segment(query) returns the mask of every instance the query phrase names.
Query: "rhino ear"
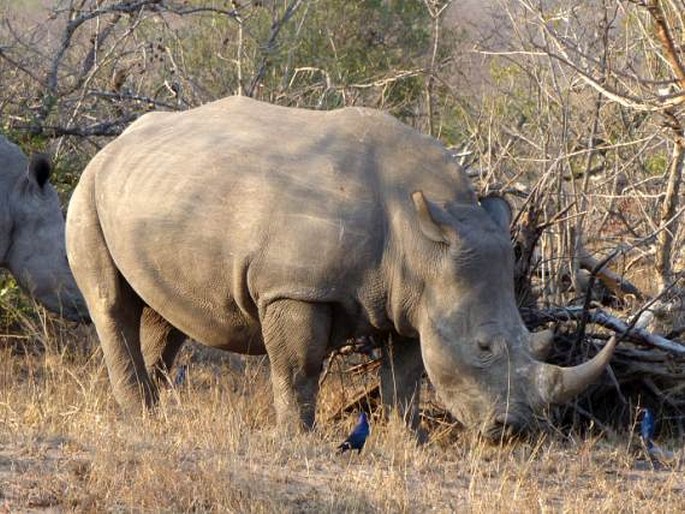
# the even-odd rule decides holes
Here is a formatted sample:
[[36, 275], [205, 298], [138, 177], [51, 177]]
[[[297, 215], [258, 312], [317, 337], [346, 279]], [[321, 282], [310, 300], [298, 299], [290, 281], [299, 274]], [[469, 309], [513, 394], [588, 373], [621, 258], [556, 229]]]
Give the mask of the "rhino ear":
[[49, 159], [45, 154], [39, 153], [33, 155], [29, 164], [27, 172], [29, 179], [37, 184], [42, 188], [48, 180], [51, 174], [51, 164]]
[[491, 195], [480, 199], [480, 205], [492, 218], [497, 224], [499, 226], [508, 232], [513, 216], [512, 208], [504, 198], [495, 195]]
[[428, 202], [421, 191], [414, 191], [411, 196], [418, 215], [420, 229], [425, 236], [438, 243], [449, 244], [449, 240], [445, 231], [439, 223], [435, 220]]

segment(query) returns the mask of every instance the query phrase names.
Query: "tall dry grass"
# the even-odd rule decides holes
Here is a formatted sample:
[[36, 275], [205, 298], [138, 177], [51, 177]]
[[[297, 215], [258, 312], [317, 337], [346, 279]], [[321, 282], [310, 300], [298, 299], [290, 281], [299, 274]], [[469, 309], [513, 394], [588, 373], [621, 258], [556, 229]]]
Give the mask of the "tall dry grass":
[[[322, 423], [313, 433], [285, 436], [278, 432], [272, 410], [267, 368], [263, 359], [246, 359], [243, 366], [184, 355], [189, 364], [188, 379], [182, 387], [167, 389], [157, 410], [142, 419], [124, 419], [112, 400], [96, 340], [90, 328], [74, 329], [44, 321], [25, 328], [22, 342], [8, 336], [0, 338], [0, 512], [527, 512], [682, 512], [685, 507], [685, 483], [681, 470], [651, 469], [631, 436], [577, 438], [546, 435], [535, 440], [491, 446], [467, 434], [453, 433], [419, 446], [398, 422], [374, 422], [372, 434], [362, 454], [335, 455], [335, 449], [355, 419]], [[335, 407], [337, 385], [331, 381], [322, 395], [322, 413]]]

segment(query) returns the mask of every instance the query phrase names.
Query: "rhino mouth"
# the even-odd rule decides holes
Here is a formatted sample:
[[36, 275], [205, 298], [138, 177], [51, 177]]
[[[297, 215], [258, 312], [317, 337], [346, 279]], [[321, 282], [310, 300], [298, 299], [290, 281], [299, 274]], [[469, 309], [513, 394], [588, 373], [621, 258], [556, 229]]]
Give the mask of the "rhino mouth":
[[79, 307], [69, 310], [60, 312], [63, 317], [68, 321], [89, 325], [93, 322], [86, 308], [77, 308]]
[[46, 309], [55, 314], [68, 321], [87, 324], [91, 324], [91, 319], [87, 308], [84, 301], [78, 299], [71, 301], [67, 298], [53, 297], [44, 295], [40, 296], [34, 292], [34, 296]]
[[[504, 411], [496, 414], [490, 420], [481, 430], [481, 435], [486, 439], [492, 442], [507, 441], [519, 438], [527, 434], [531, 426], [532, 412], [522, 406], [516, 411]], [[529, 411], [527, 414], [523, 411]]]

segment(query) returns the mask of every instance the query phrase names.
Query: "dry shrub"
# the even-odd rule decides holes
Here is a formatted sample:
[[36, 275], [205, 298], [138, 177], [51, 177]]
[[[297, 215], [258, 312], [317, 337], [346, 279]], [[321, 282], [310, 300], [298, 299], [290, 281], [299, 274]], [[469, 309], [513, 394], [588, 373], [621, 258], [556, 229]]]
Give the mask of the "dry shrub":
[[[542, 191], [536, 189], [519, 204], [520, 210], [513, 231], [518, 261], [516, 281], [519, 300], [525, 320], [532, 329], [555, 328], [556, 336], [550, 362], [566, 366], [580, 363], [593, 356], [613, 333], [624, 337], [616, 350], [609, 370], [597, 384], [571, 404], [551, 411], [553, 423], [564, 430], [595, 428], [625, 432], [634, 424], [641, 408], [648, 407], [656, 413], [662, 436], [682, 436], [685, 429], [685, 352], [679, 318], [682, 314], [682, 271], [675, 262], [673, 282], [664, 289], [656, 278], [655, 252], [645, 252], [645, 246], [654, 239], [637, 240], [628, 232], [639, 225], [636, 219], [644, 215], [645, 209], [616, 209], [616, 205], [628, 205], [637, 200], [629, 195], [612, 197], [604, 203], [596, 198], [591, 201], [592, 211], [584, 214], [586, 227], [608, 226], [620, 216], [624, 223], [610, 233], [579, 229], [576, 216], [567, 216], [574, 204], [589, 200], [580, 194], [570, 194], [564, 181], [553, 187], [546, 183], [554, 177], [546, 177], [539, 182], [546, 185]], [[668, 351], [653, 345], [650, 335], [666, 338], [674, 350]], [[627, 334], [606, 321], [621, 323], [632, 330]], [[640, 328], [641, 332], [632, 331], [633, 326]], [[565, 192], [560, 197], [555, 191]]]

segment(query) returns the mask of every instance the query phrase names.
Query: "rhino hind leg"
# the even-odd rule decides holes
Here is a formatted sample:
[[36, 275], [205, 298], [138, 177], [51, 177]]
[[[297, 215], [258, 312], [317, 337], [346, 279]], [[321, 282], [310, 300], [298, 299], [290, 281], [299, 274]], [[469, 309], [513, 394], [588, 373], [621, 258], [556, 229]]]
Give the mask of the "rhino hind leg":
[[420, 347], [418, 340], [402, 337], [397, 334], [391, 334], [383, 347], [380, 376], [381, 398], [385, 415], [396, 412], [408, 427], [417, 430], [420, 422], [419, 413], [420, 389], [424, 369]]
[[140, 331], [141, 347], [146, 368], [152, 379], [157, 383], [162, 383], [166, 381], [167, 374], [172, 367], [175, 359], [185, 340], [186, 336], [150, 307], [145, 305], [142, 312]]
[[69, 262], [78, 285], [86, 301], [91, 318], [96, 328], [103, 352], [115, 398], [125, 411], [138, 412], [144, 407], [150, 407], [156, 402], [157, 394], [146, 370], [141, 350], [139, 333], [143, 302], [123, 277], [113, 262], [99, 224], [93, 197], [92, 175], [85, 174], [72, 196], [68, 214], [66, 239]]
[[[97, 291], [97, 297], [86, 297], [93, 322], [96, 328], [103, 352], [115, 398], [124, 411], [134, 413], [153, 406], [157, 400], [157, 389], [151, 381], [146, 369], [140, 345], [139, 330], [143, 307], [142, 301], [114, 267], [112, 262], [111, 267], [99, 266], [99, 276], [92, 281], [98, 285], [91, 287], [86, 287], [86, 291]], [[82, 278], [78, 284], [84, 283]]]
[[279, 300], [268, 305], [262, 317], [262, 328], [264, 341], [270, 362], [274, 402], [279, 425], [287, 430], [293, 428], [301, 428], [310, 429], [314, 427], [318, 382], [330, 337], [331, 327], [331, 310], [328, 305], [310, 303], [292, 300]]

